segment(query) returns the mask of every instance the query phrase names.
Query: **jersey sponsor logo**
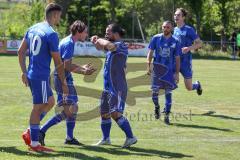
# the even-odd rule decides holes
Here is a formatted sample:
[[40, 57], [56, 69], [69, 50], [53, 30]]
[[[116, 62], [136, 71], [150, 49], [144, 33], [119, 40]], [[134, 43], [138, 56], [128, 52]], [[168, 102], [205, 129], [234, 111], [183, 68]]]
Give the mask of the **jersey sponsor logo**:
[[158, 50], [159, 55], [164, 58], [169, 57], [170, 57], [170, 48], [169, 47], [165, 48], [160, 47]]

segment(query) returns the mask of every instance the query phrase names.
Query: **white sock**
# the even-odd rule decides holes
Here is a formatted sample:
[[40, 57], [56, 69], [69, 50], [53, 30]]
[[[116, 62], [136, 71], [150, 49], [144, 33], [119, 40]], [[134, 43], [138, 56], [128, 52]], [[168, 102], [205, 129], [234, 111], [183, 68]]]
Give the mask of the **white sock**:
[[72, 140], [72, 137], [71, 139], [68, 135], [66, 138], [68, 140]]
[[37, 141], [31, 141], [31, 146], [34, 147], [38, 146], [39, 144], [39, 142]]

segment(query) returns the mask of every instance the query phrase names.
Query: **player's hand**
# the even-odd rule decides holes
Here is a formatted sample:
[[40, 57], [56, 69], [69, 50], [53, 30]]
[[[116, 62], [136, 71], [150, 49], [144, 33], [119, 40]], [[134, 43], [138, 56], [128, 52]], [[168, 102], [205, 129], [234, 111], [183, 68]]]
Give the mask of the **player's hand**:
[[97, 70], [91, 65], [93, 64], [90, 63], [88, 64], [87, 64], [81, 67], [85, 68], [84, 69], [84, 75], [90, 75]]
[[98, 38], [94, 44], [97, 50], [104, 50], [104, 46], [103, 43], [106, 42], [106, 41], [100, 38]]
[[148, 64], [147, 69], [147, 75], [151, 75], [152, 71], [152, 69]]
[[27, 74], [26, 73], [22, 73], [22, 81], [25, 85], [27, 88], [29, 85], [27, 77]]
[[89, 68], [84, 71], [84, 75], [90, 75], [96, 71], [96, 69], [94, 68]]
[[62, 84], [63, 98], [64, 104], [66, 102], [67, 98], [68, 94], [69, 96], [69, 91], [66, 80], [65, 79], [63, 84]]
[[174, 76], [174, 78], [177, 85], [179, 82], [179, 73], [175, 73]]
[[182, 53], [186, 54], [187, 53], [190, 51], [190, 47], [183, 47], [182, 49]]
[[95, 35], [91, 37], [90, 40], [94, 45], [99, 37], [96, 35]]

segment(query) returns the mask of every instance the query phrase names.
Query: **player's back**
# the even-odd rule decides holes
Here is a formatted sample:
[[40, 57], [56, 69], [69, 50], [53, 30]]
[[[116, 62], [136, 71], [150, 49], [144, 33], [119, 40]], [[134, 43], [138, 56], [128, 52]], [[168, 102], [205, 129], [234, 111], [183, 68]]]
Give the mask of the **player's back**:
[[31, 79], [45, 79], [49, 77], [50, 73], [51, 53], [52, 52], [58, 52], [58, 44], [59, 42], [57, 33], [56, 33], [50, 25], [46, 22], [42, 22], [30, 27], [25, 36], [25, 38], [27, 41], [29, 52], [29, 58], [28, 77]]

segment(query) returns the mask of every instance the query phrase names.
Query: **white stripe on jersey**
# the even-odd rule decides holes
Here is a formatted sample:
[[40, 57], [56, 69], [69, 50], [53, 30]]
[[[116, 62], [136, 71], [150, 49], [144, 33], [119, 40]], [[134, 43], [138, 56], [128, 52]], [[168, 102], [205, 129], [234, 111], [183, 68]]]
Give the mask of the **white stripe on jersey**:
[[42, 95], [43, 101], [42, 99], [43, 103], [47, 103], [47, 98], [46, 85], [46, 81], [42, 81]]
[[122, 101], [121, 98], [121, 92], [118, 92], [118, 101], [117, 108], [120, 110], [122, 110], [121, 101]]

